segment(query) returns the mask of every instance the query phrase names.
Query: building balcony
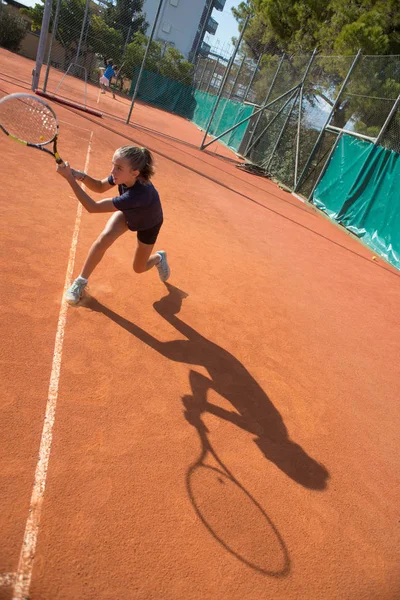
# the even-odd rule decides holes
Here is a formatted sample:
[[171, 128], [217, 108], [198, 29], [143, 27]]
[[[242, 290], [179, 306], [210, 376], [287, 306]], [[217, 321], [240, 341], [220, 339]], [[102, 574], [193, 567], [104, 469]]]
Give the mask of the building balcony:
[[211, 50], [211, 46], [208, 44], [204, 42], [202, 42], [199, 52], [200, 55], [204, 56], [208, 56], [208, 55]]
[[206, 25], [206, 31], [212, 35], [215, 35], [216, 32], [218, 27], [218, 23], [214, 18], [210, 16]]
[[213, 0], [213, 6], [216, 10], [220, 11], [224, 11], [223, 10], [225, 6], [226, 0]]

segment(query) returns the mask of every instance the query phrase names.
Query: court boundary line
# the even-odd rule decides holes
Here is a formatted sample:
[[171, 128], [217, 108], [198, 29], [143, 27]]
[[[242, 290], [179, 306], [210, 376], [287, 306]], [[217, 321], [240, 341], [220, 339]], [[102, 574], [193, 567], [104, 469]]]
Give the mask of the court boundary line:
[[[57, 404], [64, 336], [68, 309], [68, 304], [65, 299], [65, 292], [71, 285], [82, 213], [82, 205], [78, 203], [74, 229], [71, 244], [65, 280], [56, 333], [52, 365], [44, 421], [40, 443], [38, 460], [35, 470], [34, 481], [29, 508], [18, 566], [15, 578], [13, 600], [23, 600], [29, 597], [29, 591], [31, 582], [42, 508], [45, 490], [55, 419], [55, 413]], [[93, 136], [93, 130], [89, 140], [85, 164], [85, 172], [88, 168]]]
[[14, 584], [16, 580], [16, 573], [0, 573], [0, 587], [8, 587], [14, 585]]

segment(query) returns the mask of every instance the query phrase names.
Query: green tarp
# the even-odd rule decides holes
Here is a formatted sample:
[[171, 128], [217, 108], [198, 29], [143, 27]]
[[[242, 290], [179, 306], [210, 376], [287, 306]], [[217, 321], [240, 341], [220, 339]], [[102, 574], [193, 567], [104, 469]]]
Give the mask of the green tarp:
[[313, 203], [364, 241], [375, 251], [400, 270], [400, 154], [344, 134], [339, 142], [326, 171], [313, 196]]
[[[144, 102], [191, 120], [202, 129], [206, 128], [216, 101], [216, 96], [196, 90], [191, 87], [158, 74], [144, 70], [142, 76], [137, 97]], [[209, 133], [215, 137], [238, 122], [251, 115], [253, 110], [252, 106], [222, 98], [215, 115]], [[225, 136], [220, 140], [225, 144], [236, 151], [239, 147], [246, 130], [248, 121]], [[129, 94], [133, 95], [139, 70], [136, 68]]]
[[[253, 106], [222, 98], [215, 114], [209, 131], [210, 135], [216, 137], [234, 125], [252, 114], [253, 110]], [[206, 129], [208, 122], [217, 99], [216, 96], [211, 95], [206, 92], [195, 90], [194, 95], [196, 102], [196, 106], [192, 120], [202, 129]], [[248, 126], [248, 122], [246, 122], [221, 138], [222, 143], [237, 151]]]
[[[196, 102], [194, 96], [194, 91], [192, 87], [170, 79], [156, 73], [144, 70], [142, 76], [137, 96], [137, 98], [145, 102], [186, 118], [191, 119], [194, 112]], [[139, 70], [135, 70], [129, 94], [133, 95]]]

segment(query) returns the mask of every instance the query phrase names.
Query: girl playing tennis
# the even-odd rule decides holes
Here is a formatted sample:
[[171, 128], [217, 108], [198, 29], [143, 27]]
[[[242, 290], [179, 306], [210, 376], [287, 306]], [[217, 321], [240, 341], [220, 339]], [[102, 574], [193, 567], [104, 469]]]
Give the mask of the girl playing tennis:
[[[113, 212], [103, 231], [91, 247], [80, 274], [67, 291], [65, 297], [70, 304], [77, 304], [81, 298], [90, 276], [103, 257], [107, 249], [123, 234], [129, 230], [137, 232], [137, 244], [133, 261], [133, 268], [136, 273], [143, 273], [156, 265], [161, 281], [167, 281], [170, 274], [166, 252], [161, 250], [151, 254], [163, 221], [163, 214], [159, 194], [149, 179], [154, 173], [153, 158], [149, 150], [133, 146], [123, 146], [115, 152], [112, 162], [113, 167], [109, 177], [102, 180], [95, 179], [83, 172], [70, 168], [68, 163], [57, 167], [57, 172], [67, 180], [78, 200], [89, 213]], [[76, 180], [85, 182], [85, 186], [96, 193], [102, 193], [117, 185], [119, 194], [118, 196], [96, 202], [79, 186]]]

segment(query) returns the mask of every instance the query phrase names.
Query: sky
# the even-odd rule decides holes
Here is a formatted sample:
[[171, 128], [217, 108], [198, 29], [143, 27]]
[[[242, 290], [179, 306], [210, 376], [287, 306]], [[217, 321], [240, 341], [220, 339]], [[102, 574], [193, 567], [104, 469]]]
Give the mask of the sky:
[[214, 9], [211, 16], [218, 22], [218, 28], [216, 33], [213, 37], [209, 35], [209, 41], [205, 40], [212, 46], [217, 45], [217, 40], [223, 45], [229, 43], [231, 46], [231, 37], [238, 37], [238, 24], [231, 12], [232, 7], [236, 7], [240, 4], [241, 0], [226, 0], [224, 10], [220, 12]]

